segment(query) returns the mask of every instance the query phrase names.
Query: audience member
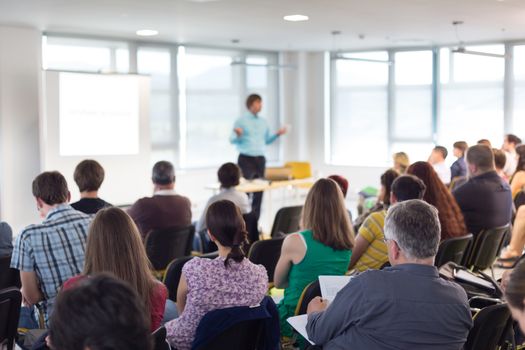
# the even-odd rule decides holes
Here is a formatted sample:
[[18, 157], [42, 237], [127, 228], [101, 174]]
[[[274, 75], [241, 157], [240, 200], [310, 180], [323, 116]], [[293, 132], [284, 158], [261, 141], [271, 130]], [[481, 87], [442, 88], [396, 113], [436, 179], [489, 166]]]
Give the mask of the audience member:
[[346, 198], [349, 185], [348, 180], [344, 177], [340, 175], [331, 175], [327, 178], [336, 182], [339, 186], [343, 194], [343, 198]]
[[468, 147], [467, 143], [464, 141], [458, 141], [453, 144], [453, 155], [458, 159], [450, 166], [451, 176], [451, 180], [457, 177], [465, 177], [467, 174], [467, 168], [466, 163], [464, 157], [466, 151]]
[[308, 304], [308, 320], [306, 328], [309, 339], [326, 350], [337, 349], [422, 349], [457, 350], [462, 349], [472, 325], [472, 319], [466, 293], [459, 285], [440, 278], [437, 268], [433, 266], [440, 239], [440, 227], [437, 210], [430, 205], [420, 200], [409, 200], [392, 206], [388, 211], [385, 226], [385, 238], [388, 248], [388, 254], [391, 265], [383, 270], [371, 270], [354, 277], [337, 295], [330, 305], [318, 296]]
[[438, 175], [440, 180], [445, 184], [449, 184], [451, 180], [451, 169], [446, 165], [445, 160], [448, 154], [448, 152], [446, 148], [442, 146], [436, 146], [432, 151], [429, 157], [428, 161], [432, 166]]
[[485, 145], [489, 147], [490, 148], [492, 148], [491, 142], [487, 139], [481, 139], [477, 141], [477, 144], [480, 145]]
[[[372, 213], [365, 221], [359, 230], [352, 254], [349, 270], [355, 268], [356, 271], [362, 272], [371, 269], [378, 269], [388, 262], [388, 254], [387, 247], [384, 241], [384, 223], [387, 213], [387, 209], [383, 211]], [[404, 175], [395, 179], [392, 185], [392, 192], [390, 196], [392, 204], [412, 199], [423, 199], [426, 189], [426, 187], [422, 180], [413, 175]]]
[[12, 231], [11, 227], [5, 222], [0, 222], [0, 257], [9, 256], [12, 254], [13, 247], [12, 242], [13, 238]]
[[80, 273], [84, 265], [85, 247], [90, 220], [89, 216], [75, 210], [69, 205], [70, 195], [65, 178], [58, 171], [40, 173], [34, 180], [32, 184], [32, 192], [36, 200], [37, 210], [43, 219], [42, 223], [28, 226], [17, 236], [11, 260], [11, 267], [20, 270], [23, 300], [26, 306], [21, 312], [20, 327], [25, 328], [38, 328], [37, 318], [33, 318], [32, 311], [38, 311], [33, 306], [37, 304], [43, 315], [46, 326], [54, 303], [58, 289], [66, 280]]
[[393, 182], [399, 175], [399, 173], [393, 169], [389, 169], [382, 174], [380, 178], [381, 187], [378, 195], [378, 199], [376, 204], [367, 212], [361, 215], [357, 218], [353, 224], [354, 226], [354, 230], [358, 231], [360, 227], [369, 215], [376, 212], [380, 212], [387, 209], [391, 203], [390, 199], [391, 187]]
[[484, 145], [477, 145], [469, 147], [466, 157], [469, 176], [469, 180], [464, 184], [453, 191], [453, 194], [463, 214], [468, 231], [476, 236], [481, 230], [493, 228], [505, 225], [510, 223], [512, 212], [512, 200], [511, 191], [509, 185], [499, 177], [495, 170], [494, 163], [494, 157], [491, 149]]
[[[522, 333], [525, 333], [525, 261], [520, 261], [512, 271], [505, 284], [502, 283], [502, 287], [504, 291], [505, 299], [511, 312], [512, 316], [519, 326]], [[506, 278], [502, 278], [502, 282], [506, 280]]]
[[104, 179], [104, 170], [98, 162], [94, 160], [84, 160], [77, 165], [74, 172], [74, 180], [78, 187], [80, 192], [81, 199], [71, 205], [74, 209], [87, 214], [96, 214], [101, 209], [112, 205], [98, 197], [98, 191]]
[[416, 162], [408, 168], [407, 173], [414, 175], [421, 179], [425, 184], [427, 189], [423, 198], [423, 200], [437, 208], [441, 227], [441, 239], [443, 240], [455, 237], [463, 236], [469, 233], [467, 229], [463, 215], [456, 201], [446, 186], [441, 182], [433, 168], [427, 162]]
[[151, 197], [145, 197], [138, 200], [129, 208], [128, 213], [137, 225], [143, 239], [145, 239], [148, 233], [153, 230], [175, 227], [182, 228], [191, 225], [191, 205], [189, 199], [175, 193], [174, 189], [175, 185], [175, 171], [173, 165], [167, 161], [159, 161], [153, 166], [152, 173], [152, 181], [154, 185], [154, 195]]
[[303, 210], [301, 226], [304, 231], [287, 235], [283, 243], [280, 257], [275, 270], [274, 283], [277, 288], [285, 288], [284, 297], [278, 305], [281, 324], [281, 335], [288, 337], [293, 336], [293, 331], [286, 321], [288, 317], [293, 316], [299, 299], [303, 290], [308, 284], [317, 279], [319, 275], [344, 275], [350, 262], [351, 250], [354, 245], [354, 236], [349, 218], [345, 208], [342, 193], [338, 186], [332, 179], [319, 179], [309, 191]]
[[97, 275], [82, 281], [77, 287], [59, 294], [51, 321], [51, 325], [48, 338], [48, 346], [54, 350], [116, 350], [120, 349], [133, 350], [152, 350], [153, 346], [146, 315], [142, 301], [128, 284], [107, 275]]
[[86, 249], [84, 269], [82, 275], [71, 278], [64, 285], [64, 289], [75, 287], [79, 282], [89, 276], [104, 272], [110, 272], [119, 279], [126, 282], [136, 291], [142, 302], [147, 313], [151, 315], [149, 324], [152, 332], [160, 326], [164, 311], [167, 294], [166, 287], [154, 278], [151, 272], [150, 265], [144, 246], [137, 228], [129, 216], [121, 209], [114, 207], [100, 210], [89, 227]]
[[512, 134], [508, 134], [504, 136], [504, 141], [501, 149], [505, 152], [507, 160], [505, 166], [504, 171], [509, 177], [513, 175], [516, 170], [517, 162], [517, 158], [516, 147], [522, 142], [520, 138]]
[[393, 169], [395, 170], [400, 174], [404, 174], [410, 163], [408, 155], [404, 152], [398, 152], [393, 154], [393, 160], [394, 164]]
[[503, 250], [499, 259], [498, 258], [499, 265], [503, 267], [507, 267], [512, 266], [517, 259], [519, 259], [523, 252], [525, 245], [525, 205], [521, 205], [517, 210], [516, 215], [512, 228], [512, 233], [510, 242], [508, 246]]
[[242, 249], [242, 245], [246, 240], [246, 227], [239, 208], [232, 202], [227, 200], [221, 200], [211, 204], [206, 213], [206, 223], [210, 237], [218, 246], [219, 257], [213, 260], [195, 257], [184, 265], [177, 292], [177, 308], [181, 316], [165, 324], [167, 331], [167, 338], [171, 344], [179, 350], [190, 349], [197, 327], [202, 317], [212, 310], [236, 306], [250, 306], [259, 304], [266, 293], [268, 285], [267, 272], [263, 266], [253, 264], [246, 258]]
[[196, 226], [196, 231], [199, 232], [206, 229], [206, 225], [205, 218], [207, 209], [211, 204], [220, 200], [230, 200], [240, 208], [242, 214], [248, 214], [251, 210], [251, 204], [250, 206], [248, 195], [235, 189], [240, 183], [241, 171], [237, 165], [233, 163], [225, 163], [218, 169], [218, 178], [221, 187], [219, 193], [211, 197], [208, 201], [201, 217]]
[[505, 153], [501, 150], [496, 148], [492, 148], [493, 154], [494, 155], [495, 169], [498, 175], [504, 180], [508, 183], [509, 182], [509, 178], [505, 173], [503, 169], [504, 169], [506, 162], [506, 157]]
[[510, 185], [512, 193], [512, 197], [515, 198], [519, 191], [521, 191], [525, 185], [525, 145], [520, 145], [514, 150], [518, 158], [518, 161], [515, 167], [515, 171], [512, 176], [510, 180]]

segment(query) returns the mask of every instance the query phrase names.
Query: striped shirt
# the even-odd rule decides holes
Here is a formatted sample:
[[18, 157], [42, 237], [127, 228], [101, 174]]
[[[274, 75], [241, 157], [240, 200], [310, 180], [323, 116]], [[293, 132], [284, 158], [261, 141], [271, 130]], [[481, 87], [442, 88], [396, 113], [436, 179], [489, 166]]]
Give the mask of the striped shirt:
[[26, 272], [35, 272], [44, 298], [40, 304], [46, 324], [59, 288], [68, 279], [81, 273], [83, 269], [88, 228], [91, 218], [87, 215], [75, 210], [68, 203], [58, 206], [49, 212], [42, 224], [31, 225], [25, 228], [17, 237], [11, 259], [11, 267]]
[[370, 244], [366, 250], [361, 256], [356, 265], [355, 269], [361, 272], [371, 269], [379, 269], [384, 263], [388, 262], [388, 253], [386, 245], [384, 241], [384, 223], [386, 215], [386, 210], [382, 210], [382, 211], [371, 213], [363, 223], [358, 232], [358, 234], [366, 240]]

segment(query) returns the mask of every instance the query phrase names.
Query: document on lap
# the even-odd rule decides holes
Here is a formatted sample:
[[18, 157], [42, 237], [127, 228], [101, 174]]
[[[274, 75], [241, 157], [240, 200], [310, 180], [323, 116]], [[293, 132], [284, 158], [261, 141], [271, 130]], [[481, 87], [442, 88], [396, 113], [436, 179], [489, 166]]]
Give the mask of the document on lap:
[[337, 294], [354, 276], [319, 276], [319, 280], [321, 293], [322, 298], [327, 300], [330, 302], [334, 300]]

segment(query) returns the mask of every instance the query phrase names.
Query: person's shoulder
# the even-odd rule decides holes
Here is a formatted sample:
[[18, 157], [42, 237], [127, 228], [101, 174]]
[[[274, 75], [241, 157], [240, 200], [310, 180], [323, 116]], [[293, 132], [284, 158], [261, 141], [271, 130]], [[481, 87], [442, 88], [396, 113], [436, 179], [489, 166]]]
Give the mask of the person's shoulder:
[[0, 224], [0, 233], [5, 234], [11, 234], [12, 236], [12, 230], [10, 226], [10, 225], [5, 222], [1, 221]]
[[175, 199], [177, 201], [183, 202], [188, 205], [191, 205], [191, 202], [189, 198], [185, 196], [179, 194], [175, 194], [173, 197], [173, 199]]
[[456, 282], [447, 280], [443, 278], [438, 279], [440, 286], [441, 284], [440, 288], [441, 290], [445, 290], [449, 293], [448, 294], [455, 302], [463, 304], [468, 304], [468, 298], [467, 294], [464, 289], [458, 284]]

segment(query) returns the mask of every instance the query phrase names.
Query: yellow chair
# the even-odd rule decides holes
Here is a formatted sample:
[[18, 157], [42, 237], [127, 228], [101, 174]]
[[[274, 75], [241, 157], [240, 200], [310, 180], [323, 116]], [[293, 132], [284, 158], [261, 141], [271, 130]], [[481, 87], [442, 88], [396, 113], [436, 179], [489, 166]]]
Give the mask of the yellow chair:
[[312, 171], [310, 162], [288, 162], [283, 166], [291, 168], [291, 174], [293, 179], [304, 179], [312, 177]]

